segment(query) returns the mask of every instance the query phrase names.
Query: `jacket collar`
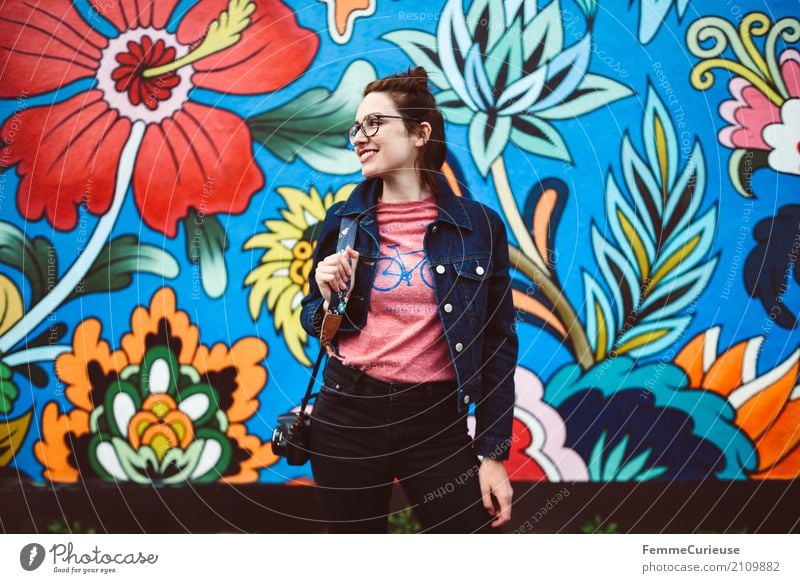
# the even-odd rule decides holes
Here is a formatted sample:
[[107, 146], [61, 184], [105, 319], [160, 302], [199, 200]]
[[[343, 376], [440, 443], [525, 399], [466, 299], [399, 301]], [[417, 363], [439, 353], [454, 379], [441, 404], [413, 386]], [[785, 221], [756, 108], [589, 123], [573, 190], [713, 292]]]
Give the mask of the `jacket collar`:
[[[378, 177], [366, 179], [359, 183], [342, 206], [335, 211], [336, 216], [349, 215], [373, 214], [378, 197], [383, 187], [383, 181]], [[448, 222], [467, 230], [472, 230], [471, 222], [461, 200], [452, 190], [444, 177], [439, 174], [439, 194], [433, 196], [439, 208], [438, 220]]]

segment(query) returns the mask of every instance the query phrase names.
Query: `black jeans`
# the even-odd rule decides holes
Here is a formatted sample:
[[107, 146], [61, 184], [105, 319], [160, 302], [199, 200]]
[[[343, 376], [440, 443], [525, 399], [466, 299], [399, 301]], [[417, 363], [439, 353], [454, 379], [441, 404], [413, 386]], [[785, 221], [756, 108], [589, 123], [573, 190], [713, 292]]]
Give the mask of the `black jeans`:
[[335, 358], [329, 358], [323, 374], [323, 384], [312, 411], [310, 460], [322, 507], [329, 521], [329, 532], [386, 533], [393, 479], [397, 478], [421, 523], [423, 532], [452, 533], [494, 533], [500, 530], [489, 525], [493, 518], [483, 507], [478, 478], [478, 460], [472, 450], [472, 440], [467, 431], [466, 412], [458, 413], [456, 407], [456, 382], [444, 382], [413, 385], [383, 382], [356, 369], [344, 366]]

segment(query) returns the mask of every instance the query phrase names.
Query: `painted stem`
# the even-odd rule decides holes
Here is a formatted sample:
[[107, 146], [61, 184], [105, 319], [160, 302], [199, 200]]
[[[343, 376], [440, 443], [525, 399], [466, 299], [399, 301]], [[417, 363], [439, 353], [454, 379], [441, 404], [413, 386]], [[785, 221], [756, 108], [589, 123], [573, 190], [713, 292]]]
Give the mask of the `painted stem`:
[[511, 264], [538, 286], [553, 306], [554, 311], [567, 331], [567, 339], [571, 344], [578, 363], [586, 370], [594, 364], [594, 358], [583, 326], [571, 304], [552, 276], [549, 266], [537, 249], [525, 225], [512, 192], [505, 168], [504, 161], [501, 155], [492, 165], [491, 169], [498, 198], [513, 235], [519, 245], [519, 249], [509, 244]]
[[60, 345], [55, 346], [46, 346], [36, 347], [19, 351], [3, 357], [3, 362], [10, 367], [16, 366], [33, 362], [54, 361], [62, 353], [72, 351], [72, 346]]
[[0, 354], [6, 353], [26, 337], [67, 298], [89, 271], [109, 238], [113, 227], [119, 215], [126, 194], [131, 182], [135, 160], [142, 142], [146, 126], [145, 122], [138, 120], [131, 126], [131, 133], [121, 153], [117, 175], [115, 192], [110, 209], [99, 221], [85, 249], [55, 286], [43, 298], [0, 338]]
[[491, 170], [497, 196], [506, 219], [513, 234], [519, 245], [520, 250], [544, 272], [550, 277], [548, 265], [537, 250], [521, 216], [507, 176], [503, 157], [499, 156], [491, 166]]
[[516, 247], [509, 245], [510, 262], [515, 268], [526, 276], [539, 287], [543, 294], [550, 302], [556, 315], [566, 331], [566, 340], [571, 344], [578, 363], [585, 371], [595, 364], [594, 356], [583, 326], [575, 311], [562, 291], [550, 277], [548, 273], [543, 271]]

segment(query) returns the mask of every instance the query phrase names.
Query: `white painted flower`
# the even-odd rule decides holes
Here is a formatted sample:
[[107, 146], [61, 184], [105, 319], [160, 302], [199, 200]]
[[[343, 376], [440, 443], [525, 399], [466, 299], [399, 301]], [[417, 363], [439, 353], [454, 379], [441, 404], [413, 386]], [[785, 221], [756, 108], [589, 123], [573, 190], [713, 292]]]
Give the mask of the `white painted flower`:
[[773, 149], [768, 156], [768, 163], [770, 167], [777, 171], [796, 175], [800, 175], [800, 98], [794, 98], [784, 102], [781, 108], [781, 122], [768, 125], [764, 129], [762, 134], [765, 142]]

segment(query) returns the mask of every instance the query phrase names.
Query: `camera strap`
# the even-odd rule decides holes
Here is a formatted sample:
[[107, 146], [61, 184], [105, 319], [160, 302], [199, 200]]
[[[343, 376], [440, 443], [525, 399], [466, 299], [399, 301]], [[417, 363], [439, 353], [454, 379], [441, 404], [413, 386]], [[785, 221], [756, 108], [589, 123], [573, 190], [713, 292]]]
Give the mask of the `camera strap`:
[[[332, 358], [337, 354], [331, 343], [340, 326], [355, 279], [355, 268], [357, 261], [347, 260], [353, 271], [345, 290], [332, 290], [329, 305], [322, 322], [320, 339], [322, 345]], [[354, 248], [357, 224], [354, 218], [349, 216], [342, 217], [336, 250], [340, 254], [346, 254], [346, 247]]]
[[[354, 284], [357, 259], [349, 261], [352, 270], [352, 274], [349, 280], [347, 289], [339, 291], [332, 291], [328, 309], [324, 315], [320, 337], [321, 345], [320, 351], [314, 367], [309, 385], [301, 404], [301, 414], [304, 412], [312, 391], [322, 357], [327, 352], [329, 356], [333, 357], [336, 351], [331, 342], [339, 328]], [[355, 218], [350, 216], [343, 216], [341, 221], [336, 251], [343, 254], [348, 246], [353, 250], [355, 240], [357, 225]]]

